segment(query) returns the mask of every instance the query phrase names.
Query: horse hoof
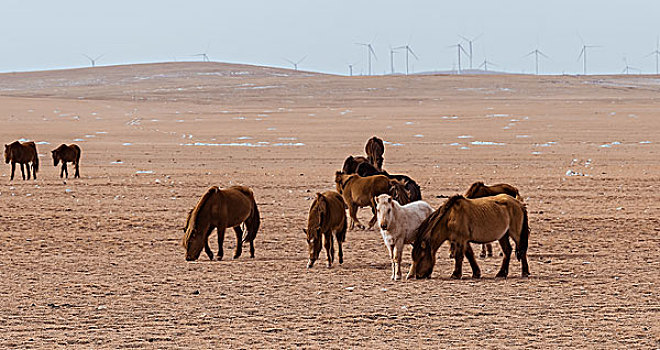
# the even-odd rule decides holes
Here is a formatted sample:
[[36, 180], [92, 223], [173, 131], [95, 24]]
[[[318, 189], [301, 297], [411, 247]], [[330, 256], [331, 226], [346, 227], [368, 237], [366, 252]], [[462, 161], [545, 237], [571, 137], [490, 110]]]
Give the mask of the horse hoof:
[[460, 275], [452, 274], [450, 277], [450, 279], [461, 279], [461, 276]]
[[330, 263], [328, 263], [327, 266], [328, 269], [331, 269], [332, 268], [332, 264]]
[[528, 272], [526, 273], [522, 273], [522, 277], [525, 278], [526, 278], [530, 277], [530, 273]]
[[473, 274], [472, 277], [474, 279], [481, 279], [481, 275], [479, 274]]
[[237, 259], [242, 255], [238, 254], [235, 254], [233, 257], [233, 259]]
[[223, 258], [223, 256], [217, 256], [216, 259], [216, 261], [221, 261]]
[[499, 272], [496, 276], [496, 278], [499, 278], [506, 279], [508, 274], [500, 273]]

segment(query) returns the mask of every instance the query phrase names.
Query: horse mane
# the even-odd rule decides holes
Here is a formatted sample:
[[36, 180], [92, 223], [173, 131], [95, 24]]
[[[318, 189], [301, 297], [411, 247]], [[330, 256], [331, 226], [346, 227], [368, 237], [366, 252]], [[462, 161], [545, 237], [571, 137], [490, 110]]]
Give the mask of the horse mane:
[[484, 183], [480, 181], [472, 184], [465, 194], [464, 196], [467, 198], [472, 198], [475, 196], [478, 189], [484, 186]]
[[459, 200], [465, 199], [465, 197], [461, 195], [453, 195], [439, 208], [436, 210], [423, 221], [417, 229], [415, 233], [416, 237], [415, 246], [419, 245], [423, 240], [427, 240], [430, 235], [431, 228], [437, 225], [437, 224], [450, 210]]
[[197, 204], [189, 214], [188, 216], [187, 225], [186, 224], [187, 229], [182, 240], [182, 245], [187, 248], [187, 244], [192, 234], [193, 228], [196, 224], [199, 212], [202, 207], [213, 194], [219, 192], [219, 188], [216, 186], [211, 186], [207, 191], [200, 199]]

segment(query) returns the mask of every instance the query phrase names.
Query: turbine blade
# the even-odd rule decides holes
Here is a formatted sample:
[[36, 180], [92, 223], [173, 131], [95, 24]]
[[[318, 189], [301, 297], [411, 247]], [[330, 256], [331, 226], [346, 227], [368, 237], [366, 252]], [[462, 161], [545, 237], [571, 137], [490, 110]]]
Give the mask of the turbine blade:
[[306, 56], [308, 55], [305, 56], [298, 61], [297, 64], [299, 64], [308, 57]]
[[407, 49], [418, 61], [419, 59], [419, 58], [409, 46], [408, 45]]
[[540, 51], [538, 51], [539, 54], [544, 57], [548, 59], [550, 59], [550, 57], [549, 57], [542, 52]]

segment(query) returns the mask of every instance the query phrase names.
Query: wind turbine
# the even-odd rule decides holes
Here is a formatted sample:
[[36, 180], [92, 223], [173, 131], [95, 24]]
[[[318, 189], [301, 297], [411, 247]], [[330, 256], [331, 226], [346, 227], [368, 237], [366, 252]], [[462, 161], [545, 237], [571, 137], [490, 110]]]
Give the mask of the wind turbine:
[[641, 72], [641, 70], [637, 68], [629, 66], [627, 60], [625, 56], [623, 59], [625, 66], [625, 67], [622, 71], [622, 73], [624, 73], [627, 75], [629, 75], [631, 70], [634, 71]]
[[470, 69], [474, 68], [473, 67], [472, 63], [473, 59], [473, 42], [474, 42], [480, 38], [483, 34], [479, 34], [479, 35], [471, 39], [461, 35], [458, 36], [468, 43], [468, 45], [470, 64]]
[[390, 45], [390, 54], [391, 70], [391, 74], [393, 75], [395, 74], [394, 61], [394, 54], [396, 53], [396, 49], [393, 49]]
[[497, 66], [497, 65], [489, 61], [485, 58], [484, 57], [484, 61], [480, 64], [479, 68], [481, 68], [483, 67], [485, 72], [488, 72], [488, 67], [489, 65], [493, 66]]
[[415, 59], [419, 60], [418, 56], [416, 55], [409, 45], [410, 44], [406, 44], [406, 45], [394, 48], [394, 50], [397, 50], [404, 49], [406, 54], [406, 75], [410, 74], [409, 73], [409, 54], [411, 54], [413, 55]]
[[581, 58], [583, 58], [583, 74], [587, 76], [587, 49], [601, 47], [597, 45], [587, 45], [585, 44], [583, 38], [579, 35], [581, 34], [577, 33], [579, 38], [582, 43], [582, 48], [578, 57], [578, 61]]
[[287, 61], [292, 64], [294, 68], [297, 72], [298, 68], [298, 66], [302, 61], [306, 59], [307, 56], [305, 56], [296, 62], [290, 60], [286, 58], [283, 58]]
[[100, 55], [95, 58], [93, 58], [85, 54], [81, 54], [84, 56], [90, 61], [92, 67], [95, 67], [96, 61], [100, 59], [100, 58], [104, 56], [104, 54]]
[[656, 75], [660, 74], [659, 73], [659, 66], [660, 46], [660, 38], [659, 36], [656, 43], [656, 47], [655, 51], [652, 52], [645, 57], [655, 55], [656, 67]]
[[354, 44], [366, 47], [367, 51], [368, 59], [368, 71], [369, 75], [372, 75], [372, 66], [371, 59], [372, 55], [375, 60], [377, 60], [377, 58], [371, 42], [369, 43], [356, 43]]
[[538, 48], [530, 52], [526, 55], [523, 57], [527, 57], [531, 55], [535, 55], [535, 74], [538, 75], [539, 69], [539, 55], [541, 55], [541, 56], [549, 59], [549, 57], [542, 52], [541, 52]]
[[462, 70], [461, 65], [461, 52], [462, 52], [467, 55], [468, 54], [467, 52], [459, 42], [458, 44], [449, 46], [451, 48], [455, 47], [457, 48], [458, 62], [458, 74], [461, 74]]

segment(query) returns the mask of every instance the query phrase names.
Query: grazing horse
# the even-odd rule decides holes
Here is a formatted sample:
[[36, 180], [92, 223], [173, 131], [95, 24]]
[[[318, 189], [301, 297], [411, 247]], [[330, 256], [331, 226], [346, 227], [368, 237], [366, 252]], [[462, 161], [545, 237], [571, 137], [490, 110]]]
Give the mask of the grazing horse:
[[[254, 240], [260, 225], [260, 218], [258, 209], [252, 190], [245, 186], [233, 186], [222, 190], [212, 185], [200, 199], [195, 207], [189, 212], [184, 230], [184, 236], [181, 243], [186, 250], [186, 261], [195, 261], [203, 249], [211, 261], [214, 255], [208, 245], [208, 238], [214, 229], [217, 228], [219, 252], [216, 259], [220, 261], [223, 257], [223, 242], [226, 228], [234, 228], [237, 242], [234, 259], [240, 257], [242, 250], [242, 245], [245, 241], [250, 243], [250, 255], [254, 259]], [[245, 224], [246, 231], [244, 236], [240, 227], [241, 223]]]
[[75, 144], [66, 145], [62, 144], [56, 149], [51, 151], [54, 164], [56, 167], [61, 160], [62, 163], [60, 175], [61, 179], [66, 173], [66, 178], [68, 178], [67, 162], [72, 162], [75, 167], [75, 173], [74, 178], [79, 178], [79, 165], [81, 153], [81, 150], [79, 146]]
[[359, 208], [370, 206], [374, 215], [368, 224], [371, 229], [377, 220], [375, 215], [376, 205], [374, 199], [377, 195], [390, 193], [389, 192], [391, 186], [390, 179], [383, 175], [379, 175], [367, 177], [361, 177], [356, 174], [351, 175], [345, 174], [341, 171], [337, 171], [335, 177], [336, 189], [342, 196], [345, 202], [348, 207], [351, 220], [350, 229], [354, 228], [356, 224], [361, 229], [366, 228], [359, 221], [356, 215]]
[[374, 136], [368, 140], [365, 146], [365, 152], [367, 156], [368, 161], [373, 165], [380, 171], [382, 171], [382, 166], [384, 158], [383, 157], [384, 150], [384, 145], [383, 140], [375, 136]]
[[[490, 186], [486, 186], [483, 182], [479, 181], [472, 184], [465, 194], [464, 196], [469, 199], [473, 199], [501, 194], [507, 194], [517, 199], [522, 202], [522, 198], [520, 197], [518, 189], [508, 184], [498, 184]], [[479, 256], [483, 258], [487, 256], [492, 258], [493, 254], [492, 243], [482, 244], [482, 250]], [[453, 259], [453, 249], [451, 256]]]
[[529, 276], [529, 269], [526, 256], [529, 234], [528, 217], [525, 204], [506, 194], [496, 196], [473, 199], [467, 199], [460, 195], [451, 196], [444, 204], [421, 223], [416, 233], [417, 237], [413, 247], [412, 255], [413, 261], [408, 277], [423, 278], [429, 278], [435, 264], [437, 251], [444, 241], [448, 240], [456, 244], [455, 268], [451, 278], [460, 279], [462, 275], [462, 267], [463, 257], [466, 256], [471, 266], [474, 278], [480, 278], [481, 273], [471, 248], [469, 242], [484, 243], [499, 240], [504, 256], [501, 267], [496, 277], [507, 277], [512, 249], [509, 240], [510, 236], [516, 244], [516, 258], [521, 261], [523, 278]]
[[370, 163], [365, 162], [358, 165], [355, 172], [362, 177], [377, 175], [384, 175], [391, 179], [396, 180], [404, 186], [404, 189], [408, 198], [407, 202], [402, 201], [404, 197], [399, 197], [395, 196], [393, 197], [403, 205], [413, 201], [422, 200], [421, 190], [419, 185], [412, 179], [406, 175], [393, 175], [384, 170], [380, 171]]
[[22, 177], [24, 181], [25, 177], [24, 164], [27, 171], [27, 179], [29, 180], [31, 175], [29, 162], [31, 163], [33, 179], [37, 179], [36, 175], [39, 169], [39, 162], [38, 153], [34, 142], [24, 142], [14, 141], [13, 143], [5, 144], [5, 148], [4, 152], [5, 162], [7, 164], [11, 163], [11, 175], [10, 180], [14, 180], [16, 162], [20, 164]]
[[343, 264], [343, 258], [342, 243], [345, 242], [347, 226], [346, 211], [345, 213], [346, 205], [341, 195], [334, 191], [327, 191], [323, 193], [317, 193], [309, 212], [307, 228], [303, 230], [307, 237], [309, 255], [308, 268], [312, 268], [319, 255], [321, 248], [322, 239], [325, 239], [325, 246], [328, 262], [326, 267], [330, 268], [334, 259], [333, 231], [337, 239], [339, 264]]
[[344, 162], [343, 164], [342, 171], [347, 174], [355, 174], [357, 169], [360, 164], [368, 164], [368, 159], [362, 156], [357, 156], [355, 157], [351, 155], [351, 156], [347, 157]]
[[415, 240], [415, 233], [420, 224], [433, 212], [433, 208], [427, 203], [423, 201], [417, 201], [402, 206], [389, 195], [384, 194], [375, 198], [377, 205], [376, 209], [379, 226], [384, 243], [388, 250], [392, 265], [392, 271], [391, 280], [400, 280], [402, 275], [401, 268], [401, 263], [404, 244], [412, 244]]

